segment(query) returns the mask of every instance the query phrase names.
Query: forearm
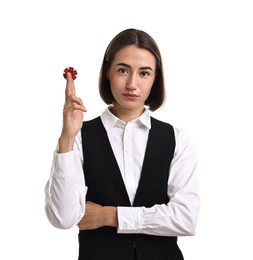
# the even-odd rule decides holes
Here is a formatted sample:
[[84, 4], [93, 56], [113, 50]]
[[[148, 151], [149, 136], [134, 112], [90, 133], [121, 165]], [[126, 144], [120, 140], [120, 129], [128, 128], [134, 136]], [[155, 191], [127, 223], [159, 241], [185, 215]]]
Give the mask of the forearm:
[[152, 235], [167, 236], [187, 236], [194, 235], [196, 230], [196, 226], [198, 217], [199, 205], [198, 198], [194, 201], [195, 205], [189, 205], [187, 208], [183, 205], [175, 204], [172, 202], [167, 205], [155, 205], [151, 208], [139, 207], [118, 207], [118, 233], [126, 234], [133, 233], [139, 233]]

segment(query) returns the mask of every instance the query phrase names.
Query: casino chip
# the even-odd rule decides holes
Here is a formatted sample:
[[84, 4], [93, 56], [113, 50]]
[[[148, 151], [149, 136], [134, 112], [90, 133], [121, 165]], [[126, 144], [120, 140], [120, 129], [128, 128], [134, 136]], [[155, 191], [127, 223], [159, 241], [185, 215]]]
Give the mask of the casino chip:
[[77, 72], [73, 67], [69, 67], [65, 69], [63, 73], [63, 76], [66, 80], [67, 78], [67, 72], [71, 73], [72, 78], [74, 81], [77, 77]]

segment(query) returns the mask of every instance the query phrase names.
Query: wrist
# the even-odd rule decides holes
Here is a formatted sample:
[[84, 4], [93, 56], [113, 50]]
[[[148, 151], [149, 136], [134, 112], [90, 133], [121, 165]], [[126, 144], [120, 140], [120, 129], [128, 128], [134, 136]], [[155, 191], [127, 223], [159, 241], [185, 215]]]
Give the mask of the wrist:
[[60, 137], [58, 141], [59, 145], [58, 153], [64, 153], [69, 152], [73, 150], [74, 142], [75, 138], [68, 138], [61, 136]]
[[104, 215], [105, 217], [104, 222], [105, 220], [104, 226], [107, 226], [118, 227], [117, 209], [117, 207], [109, 206], [108, 206], [104, 206], [103, 209], [105, 214]]

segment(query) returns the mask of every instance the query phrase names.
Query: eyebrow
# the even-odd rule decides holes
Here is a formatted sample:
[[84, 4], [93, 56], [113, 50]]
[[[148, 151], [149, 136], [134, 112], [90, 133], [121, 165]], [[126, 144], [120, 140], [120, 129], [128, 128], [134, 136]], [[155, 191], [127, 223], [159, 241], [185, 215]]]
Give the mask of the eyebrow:
[[[119, 63], [115, 65], [118, 66], [123, 66], [129, 68], [131, 68], [131, 66], [127, 64], [123, 63]], [[143, 67], [140, 67], [140, 69], [145, 70], [149, 70], [153, 71], [153, 69], [151, 67], [147, 66]]]

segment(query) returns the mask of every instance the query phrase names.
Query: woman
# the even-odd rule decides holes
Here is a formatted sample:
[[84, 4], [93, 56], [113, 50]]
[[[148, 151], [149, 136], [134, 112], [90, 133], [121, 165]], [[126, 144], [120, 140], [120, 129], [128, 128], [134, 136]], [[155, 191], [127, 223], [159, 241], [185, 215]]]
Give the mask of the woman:
[[148, 260], [161, 259], [180, 260], [184, 258], [177, 244], [177, 236], [195, 235], [200, 202], [198, 192], [198, 186], [196, 174], [197, 158], [196, 153], [188, 137], [185, 132], [169, 124], [158, 120], [150, 116], [149, 111], [154, 111], [163, 105], [165, 98], [165, 91], [162, 60], [157, 44], [151, 36], [142, 31], [134, 29], [127, 29], [115, 36], [107, 47], [101, 67], [99, 82], [99, 88], [101, 99], [109, 106], [99, 117], [88, 121], [83, 121], [83, 114], [86, 109], [81, 99], [76, 96], [74, 82], [68, 72], [66, 90], [66, 100], [63, 113], [63, 127], [58, 143], [58, 148], [54, 155], [50, 179], [46, 186], [46, 213], [51, 224], [58, 228], [71, 228], [75, 226], [79, 226], [79, 259], [97, 260], [101, 259], [122, 260], [141, 259]]

